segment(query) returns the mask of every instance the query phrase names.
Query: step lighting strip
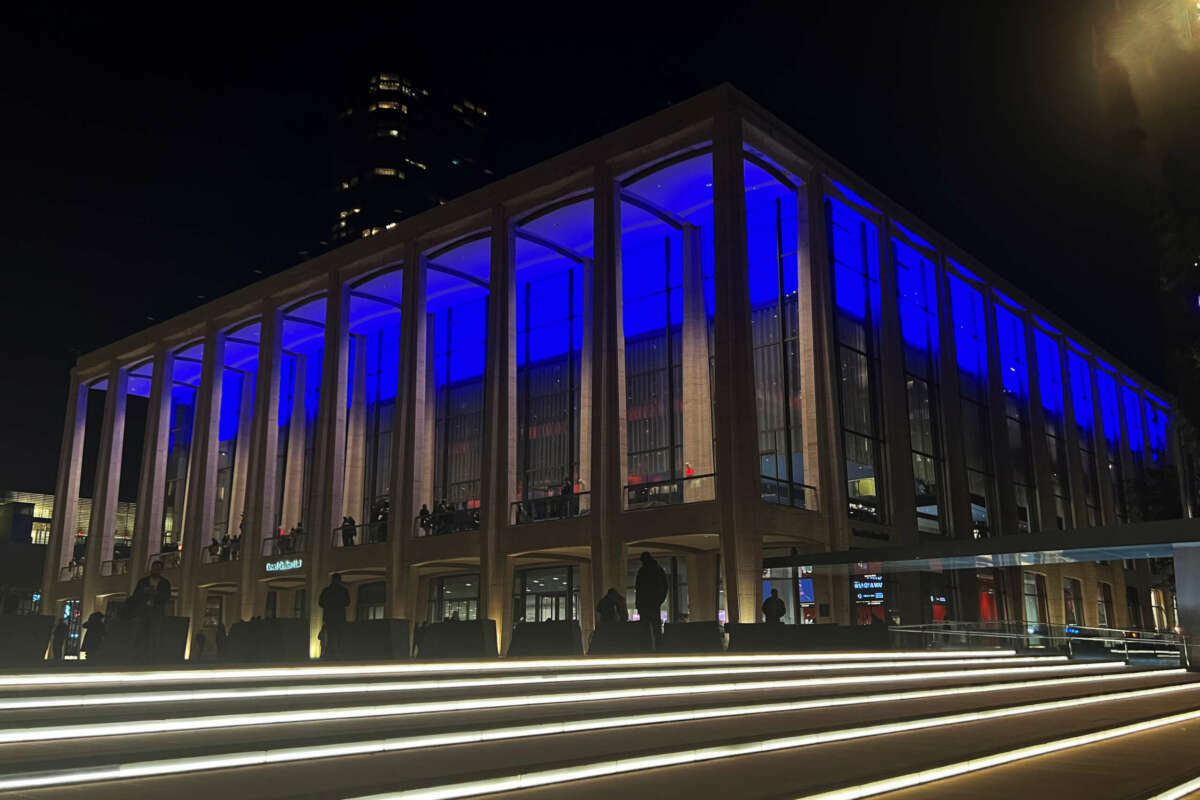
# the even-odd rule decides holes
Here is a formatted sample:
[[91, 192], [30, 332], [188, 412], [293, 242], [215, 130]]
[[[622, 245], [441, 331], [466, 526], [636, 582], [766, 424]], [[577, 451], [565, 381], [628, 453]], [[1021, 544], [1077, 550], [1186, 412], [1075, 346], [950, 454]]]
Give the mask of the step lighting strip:
[[[1097, 743], [1128, 735], [1200, 719], [1200, 709], [1181, 713], [1017, 749], [873, 782], [805, 797], [801, 800], [854, 800], [921, 785], [1027, 759]], [[1156, 796], [1151, 800], [1177, 800], [1200, 787], [1200, 778]]]
[[[152, 776], [171, 775], [237, 766], [261, 765], [331, 757], [401, 751], [426, 747], [476, 743], [545, 735], [749, 715], [789, 712], [843, 706], [916, 700], [958, 695], [978, 695], [1034, 688], [1061, 687], [1146, 677], [1148, 673], [1125, 672], [1117, 674], [909, 691], [738, 706], [679, 710], [627, 716], [599, 718], [417, 736], [401, 737], [175, 759], [166, 759], [15, 775], [0, 778], [0, 790], [4, 791]], [[1155, 674], [1174, 676], [1184, 674], [1185, 670], [1173, 670]]]
[[[693, 694], [749, 691], [865, 683], [908, 681], [944, 677], [964, 678], [1051, 671], [1060, 672], [1067, 667], [1026, 667], [1009, 669], [916, 673], [750, 682], [582, 691], [552, 694], [470, 698], [413, 703], [202, 716], [57, 726], [0, 729], [0, 744], [122, 735], [141, 735], [223, 728], [449, 712], [471, 710], [519, 707], [662, 696], [684, 696]], [[1077, 666], [1073, 671], [1089, 671], [1101, 668], [1090, 664]], [[1152, 674], [1175, 674], [1166, 670]], [[1130, 675], [1149, 674], [1130, 671]]]
[[0, 688], [23, 688], [36, 685], [88, 686], [110, 684], [179, 682], [184, 681], [251, 680], [281, 678], [344, 677], [439, 674], [451, 672], [502, 672], [599, 667], [617, 667], [773, 663], [833, 663], [848, 661], [961, 658], [1001, 658], [1015, 656], [1015, 650], [950, 651], [887, 651], [808, 653], [767, 653], [740, 655], [726, 655], [572, 658], [525, 660], [496, 659], [481, 661], [463, 661], [316, 666], [104, 672], [80, 674], [57, 674], [37, 673], [0, 676]]
[[[698, 748], [654, 755], [596, 762], [572, 767], [523, 773], [468, 782], [366, 796], [356, 800], [446, 800], [555, 784], [589, 778], [626, 773], [655, 768], [754, 754], [993, 719], [1070, 707], [1200, 690], [1200, 682], [1074, 698], [861, 727], [774, 738], [757, 741]], [[819, 795], [820, 800], [849, 800], [924, 782], [935, 770], [906, 775], [913, 783], [898, 783], [861, 793]], [[1042, 746], [1012, 752], [1030, 751], [1030, 756], [1052, 751]], [[1127, 726], [1129, 733], [1156, 726], [1152, 723], [1141, 723], [1147, 727]], [[1200, 717], [1199, 710], [1178, 716], [1179, 720]], [[1030, 757], [1022, 754], [1011, 759]], [[960, 773], [948, 772], [944, 777]], [[996, 761], [989, 766], [1007, 761]]]
[[1198, 777], [1179, 785], [1154, 796], [1148, 800], [1180, 800], [1192, 794], [1200, 791], [1200, 777]]
[[[829, 664], [773, 664], [753, 666], [666, 670], [620, 671], [592, 673], [555, 673], [532, 675], [355, 684], [303, 685], [284, 687], [240, 687], [227, 689], [145, 692], [0, 698], [0, 711], [45, 708], [169, 702], [199, 701], [369, 693], [484, 688], [625, 680], [746, 674], [758, 675], [803, 672], [824, 672], [895, 668], [961, 666], [1002, 664], [1009, 665], [1036, 665], [1056, 663], [1066, 666], [1067, 656], [1037, 657], [1006, 658], [1002, 660], [973, 658], [955, 659], [884, 661]], [[1110, 661], [1109, 665], [1124, 666], [1124, 662]]]

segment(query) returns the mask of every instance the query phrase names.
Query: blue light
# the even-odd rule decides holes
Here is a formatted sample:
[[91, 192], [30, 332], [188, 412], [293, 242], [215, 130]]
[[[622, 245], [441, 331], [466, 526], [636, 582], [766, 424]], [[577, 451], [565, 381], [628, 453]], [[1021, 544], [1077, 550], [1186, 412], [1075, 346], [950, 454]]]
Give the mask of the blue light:
[[1047, 415], [1047, 420], [1057, 423], [1065, 422], [1065, 409], [1061, 373], [1062, 369], [1061, 352], [1058, 342], [1050, 335], [1035, 327], [1034, 332], [1034, 341], [1037, 360], [1037, 373], [1041, 395], [1042, 405]]
[[875, 211], [879, 209], [853, 190], [833, 178], [826, 176], [826, 180], [847, 200], [856, 204]]
[[1028, 398], [1028, 377], [1025, 326], [1022, 320], [1003, 306], [996, 305], [997, 341], [1000, 359], [1002, 386], [1005, 392], [1015, 395], [1023, 400]]
[[898, 310], [905, 349], [905, 364], [909, 371], [927, 378], [933, 377], [938, 354], [938, 313], [936, 271], [933, 262], [914, 248], [900, 240], [892, 239], [895, 254], [897, 289], [899, 297]]
[[237, 370], [225, 369], [223, 375], [219, 416], [219, 432], [218, 441], [223, 442], [232, 441], [237, 438], [240, 420], [240, 414], [242, 399], [243, 373]]
[[1106, 441], [1110, 448], [1116, 448], [1121, 438], [1121, 431], [1120, 408], [1115, 377], [1108, 371], [1102, 369], [1097, 371], [1096, 378], [1097, 394], [1101, 411], [1101, 420]]
[[1067, 351], [1068, 373], [1070, 382], [1075, 420], [1082, 434], [1086, 434], [1089, 438], [1094, 426], [1094, 407], [1091, 383], [1091, 368], [1086, 358], [1069, 347]]
[[830, 198], [832, 233], [830, 244], [834, 265], [834, 286], [835, 300], [840, 310], [856, 320], [866, 320], [868, 312], [878, 325], [880, 304], [878, 239], [877, 228], [864, 217], [834, 198]]
[[1016, 309], [1025, 310], [1025, 306], [1017, 302], [1002, 292], [994, 288], [993, 290], [998, 299], [1004, 303]]
[[892, 226], [898, 230], [912, 243], [929, 250], [936, 250], [935, 246], [914, 232], [892, 219], [891, 222]]
[[987, 331], [983, 294], [958, 276], [950, 275], [949, 280], [951, 310], [954, 327], [956, 361], [962, 374], [971, 378], [980, 392], [988, 386]]
[[[1149, 439], [1148, 442], [1151, 459], [1157, 464], [1166, 458], [1168, 450], [1168, 416], [1165, 410], [1154, 403], [1147, 400], [1144, 411]], [[1150, 397], [1149, 392], [1146, 397]]]
[[982, 283], [984, 282], [983, 278], [953, 259], [947, 258], [947, 261], [954, 271], [965, 277], [978, 283]]
[[1134, 388], [1128, 384], [1122, 382], [1121, 389], [1122, 411], [1125, 416], [1127, 438], [1131, 452], [1138, 456], [1143, 455], [1145, 443], [1143, 433], [1140, 398]]

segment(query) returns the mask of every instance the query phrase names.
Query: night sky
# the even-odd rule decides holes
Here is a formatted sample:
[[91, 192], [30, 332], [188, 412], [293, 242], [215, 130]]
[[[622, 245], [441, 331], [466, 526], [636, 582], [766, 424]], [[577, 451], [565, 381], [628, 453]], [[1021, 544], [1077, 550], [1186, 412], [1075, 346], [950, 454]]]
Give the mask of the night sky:
[[606, 4], [499, 5], [512, 16], [483, 16], [464, 5], [448, 18], [381, 12], [350, 17], [342, 8], [324, 8], [322, 17], [233, 15], [89, 16], [22, 20], [0, 26], [0, 64], [4, 77], [0, 256], [6, 289], [0, 326], [0, 489], [53, 490], [69, 369], [77, 356], [290, 265], [324, 236], [332, 219], [331, 123], [341, 99], [380, 68], [453, 89], [487, 107], [494, 124], [500, 175], [510, 173], [729, 80], [861, 176], [1147, 376], [1165, 384], [1164, 331], [1153, 290], [1151, 211], [1167, 154], [1200, 162], [1200, 64], [1193, 46], [1154, 1], [1114, 15], [1112, 2], [1000, 3], [775, 3], [713, 13], [695, 5], [685, 14]]

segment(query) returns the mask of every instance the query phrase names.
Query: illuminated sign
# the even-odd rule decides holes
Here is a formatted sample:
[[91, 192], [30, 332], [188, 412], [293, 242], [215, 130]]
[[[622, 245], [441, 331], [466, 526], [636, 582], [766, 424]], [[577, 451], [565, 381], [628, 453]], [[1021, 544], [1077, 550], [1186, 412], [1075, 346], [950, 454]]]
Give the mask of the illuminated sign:
[[282, 559], [266, 563], [266, 572], [272, 572], [288, 571], [301, 568], [303, 565], [303, 561], [300, 557], [293, 559]]
[[871, 603], [882, 602], [884, 598], [883, 589], [883, 577], [879, 574], [866, 574], [853, 577], [852, 584], [855, 601], [861, 603]]

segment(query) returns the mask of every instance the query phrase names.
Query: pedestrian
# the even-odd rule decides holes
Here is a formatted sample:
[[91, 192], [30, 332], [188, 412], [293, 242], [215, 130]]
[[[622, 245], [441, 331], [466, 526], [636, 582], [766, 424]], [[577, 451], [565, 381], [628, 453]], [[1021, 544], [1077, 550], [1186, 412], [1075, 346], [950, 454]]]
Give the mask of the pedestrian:
[[423, 502], [418, 514], [418, 523], [420, 528], [424, 533], [424, 535], [429, 535], [431, 532], [432, 523], [431, 518], [431, 513], [426, 504]]
[[136, 648], [145, 662], [156, 661], [162, 623], [168, 605], [171, 601], [171, 583], [162, 575], [163, 565], [161, 560], [154, 560], [151, 565], [150, 574], [139, 580], [129, 601], [136, 610], [138, 621], [135, 637]]
[[656, 642], [661, 634], [661, 607], [667, 596], [669, 586], [666, 573], [649, 552], [643, 552], [640, 557], [642, 565], [638, 570], [635, 581], [635, 602], [639, 618], [650, 625]]
[[771, 589], [770, 596], [765, 599], [762, 606], [762, 611], [767, 623], [773, 624], [777, 624], [781, 622], [787, 611], [785, 603], [779, 596], [778, 589]]
[[98, 611], [92, 613], [82, 627], [86, 630], [81, 647], [81, 652], [86, 654], [87, 659], [92, 659], [101, 650], [106, 633], [105, 615]]
[[350, 595], [342, 580], [341, 574], [334, 573], [328, 586], [323, 589], [319, 598], [319, 604], [322, 610], [322, 659], [344, 658], [343, 637], [347, 609], [350, 604]]
[[610, 588], [598, 603], [596, 609], [599, 622], [604, 623], [619, 623], [628, 621], [628, 613], [625, 600], [614, 588]]
[[65, 620], [60, 619], [55, 626], [53, 630], [51, 648], [50, 659], [54, 661], [62, 661], [64, 657], [64, 652], [65, 644], [69, 634], [69, 630]]
[[353, 518], [344, 515], [341, 527], [342, 547], [353, 547], [355, 543], [356, 526]]

